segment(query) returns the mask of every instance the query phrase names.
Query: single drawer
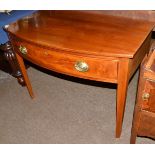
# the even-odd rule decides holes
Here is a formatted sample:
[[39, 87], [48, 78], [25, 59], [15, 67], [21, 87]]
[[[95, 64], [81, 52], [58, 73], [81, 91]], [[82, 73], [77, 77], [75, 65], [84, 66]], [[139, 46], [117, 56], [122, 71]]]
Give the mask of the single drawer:
[[59, 50], [52, 50], [45, 47], [38, 46], [21, 40], [15, 39], [11, 40], [15, 51], [16, 52], [24, 58], [42, 67], [61, 73], [77, 77], [94, 80], [108, 82], [117, 83], [117, 72], [118, 60], [111, 58], [107, 57], [103, 58], [98, 58], [81, 55], [71, 52], [66, 52]]

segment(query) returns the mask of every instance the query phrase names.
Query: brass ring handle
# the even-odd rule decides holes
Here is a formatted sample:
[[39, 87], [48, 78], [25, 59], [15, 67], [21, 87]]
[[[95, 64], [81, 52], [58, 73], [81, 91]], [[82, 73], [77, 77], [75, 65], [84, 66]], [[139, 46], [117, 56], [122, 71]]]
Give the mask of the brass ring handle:
[[80, 72], [87, 72], [89, 68], [88, 64], [86, 62], [82, 61], [78, 61], [74, 64], [76, 65], [74, 66], [76, 70], [78, 70]]
[[21, 45], [20, 45], [19, 49], [22, 54], [25, 55], [27, 54], [27, 50], [26, 47], [25, 47]]
[[150, 95], [149, 93], [143, 93], [142, 98], [145, 102], [146, 101], [149, 99]]

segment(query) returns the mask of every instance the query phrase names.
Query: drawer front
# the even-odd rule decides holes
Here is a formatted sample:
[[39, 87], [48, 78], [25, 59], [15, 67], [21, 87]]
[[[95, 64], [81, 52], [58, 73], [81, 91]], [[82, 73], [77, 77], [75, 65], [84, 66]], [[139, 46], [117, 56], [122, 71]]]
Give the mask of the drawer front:
[[145, 84], [142, 97], [143, 100], [142, 109], [145, 110], [155, 113], [155, 82], [152, 80], [151, 82], [150, 79], [147, 79], [145, 83]]
[[65, 53], [65, 52], [55, 50], [51, 50], [35, 45], [19, 40], [14, 40], [13, 38], [12, 43], [15, 51], [24, 58], [42, 67], [61, 73], [65, 74], [82, 78], [95, 80], [100, 81], [108, 82], [117, 83], [117, 71], [118, 61], [112, 58], [101, 58], [103, 59], [91, 57], [72, 54], [72, 52]]

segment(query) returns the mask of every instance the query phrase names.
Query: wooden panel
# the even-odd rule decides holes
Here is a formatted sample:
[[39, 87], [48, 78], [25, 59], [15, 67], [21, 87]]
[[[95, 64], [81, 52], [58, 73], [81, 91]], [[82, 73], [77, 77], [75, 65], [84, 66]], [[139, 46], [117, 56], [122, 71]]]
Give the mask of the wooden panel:
[[155, 113], [155, 83], [154, 85], [154, 89], [151, 89], [150, 91], [150, 95], [149, 104], [150, 110], [149, 108], [150, 111]]
[[142, 109], [152, 112], [155, 112], [155, 83], [153, 81], [147, 80], [146, 79], [144, 91], [143, 92], [149, 93], [149, 97], [148, 100], [144, 101], [143, 100]]
[[148, 112], [144, 111], [142, 111], [140, 117], [140, 121], [138, 133], [139, 136], [146, 136], [150, 137], [155, 138], [155, 113]]
[[[88, 11], [93, 13], [94, 13], [94, 12], [98, 14], [112, 15], [114, 16], [125, 17], [135, 19], [145, 20], [148, 21], [155, 22], [155, 11], [151, 10], [100, 10], [98, 11]], [[155, 31], [155, 27], [153, 30]]]
[[[20, 45], [21, 45], [27, 48], [27, 54], [25, 55], [22, 54], [22, 57], [42, 67], [58, 72], [78, 77], [95, 80], [108, 82], [117, 83], [117, 72], [118, 60], [113, 58], [107, 57], [109, 58], [98, 58], [72, 54], [66, 53], [62, 51], [58, 50], [49, 50], [49, 49], [30, 44], [26, 42], [22, 41], [18, 39], [18, 41], [14, 39], [12, 42], [15, 51], [19, 53], [21, 55], [20, 51], [19, 50]], [[75, 69], [75, 63], [78, 61], [83, 61], [87, 63], [90, 69], [86, 72], [80, 72]]]
[[135, 72], [136, 70], [139, 66], [143, 59], [145, 55], [149, 53], [150, 49], [149, 51], [150, 46], [151, 36], [152, 33], [150, 33], [150, 34], [146, 39], [146, 40], [141, 46], [138, 50], [136, 54], [133, 58], [132, 60], [131, 58], [130, 65], [130, 79], [131, 77]]

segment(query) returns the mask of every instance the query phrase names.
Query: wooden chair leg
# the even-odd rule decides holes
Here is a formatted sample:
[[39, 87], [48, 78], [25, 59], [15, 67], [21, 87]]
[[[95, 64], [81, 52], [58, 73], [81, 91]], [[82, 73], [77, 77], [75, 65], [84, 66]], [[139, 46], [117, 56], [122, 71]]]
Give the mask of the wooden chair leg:
[[23, 77], [25, 81], [26, 86], [31, 97], [34, 98], [34, 95], [31, 84], [28, 77], [24, 62], [22, 57], [16, 53], [16, 57], [20, 67]]

